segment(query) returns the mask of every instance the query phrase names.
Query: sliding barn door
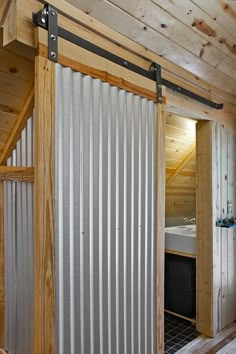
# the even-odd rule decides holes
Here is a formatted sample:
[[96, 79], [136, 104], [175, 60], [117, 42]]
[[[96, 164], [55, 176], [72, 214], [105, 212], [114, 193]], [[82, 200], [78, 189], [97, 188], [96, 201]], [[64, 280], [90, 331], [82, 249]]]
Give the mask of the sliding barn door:
[[56, 162], [55, 166], [56, 190], [56, 235], [57, 353], [106, 354], [155, 354], [155, 278], [156, 190], [156, 103], [100, 81], [56, 64]]

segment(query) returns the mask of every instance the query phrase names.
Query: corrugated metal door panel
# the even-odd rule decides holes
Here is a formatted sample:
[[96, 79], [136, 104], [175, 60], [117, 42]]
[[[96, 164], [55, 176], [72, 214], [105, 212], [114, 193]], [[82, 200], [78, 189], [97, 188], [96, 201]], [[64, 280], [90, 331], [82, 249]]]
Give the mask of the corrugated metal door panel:
[[[34, 285], [33, 230], [33, 183], [4, 181], [4, 236], [5, 252], [4, 256], [5, 270], [5, 316], [4, 331], [5, 335], [4, 342], [4, 348], [10, 354], [18, 354], [33, 353], [33, 315]], [[27, 126], [22, 132], [21, 137], [16, 146], [16, 148], [7, 162], [7, 166], [33, 166], [33, 117], [27, 121]]]
[[56, 189], [56, 260], [57, 298], [57, 353], [107, 354], [155, 354], [155, 232], [156, 228], [155, 197], [156, 108], [153, 102], [61, 66], [56, 64], [56, 163], [55, 167]]

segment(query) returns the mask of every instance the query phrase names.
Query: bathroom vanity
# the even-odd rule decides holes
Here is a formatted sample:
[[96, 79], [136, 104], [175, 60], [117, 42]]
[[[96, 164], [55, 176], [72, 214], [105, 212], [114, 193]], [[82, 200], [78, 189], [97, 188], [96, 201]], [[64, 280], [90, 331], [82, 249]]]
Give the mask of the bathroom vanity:
[[165, 228], [165, 310], [169, 311], [192, 320], [196, 317], [196, 252], [196, 225], [181, 225], [179, 226], [169, 227]]

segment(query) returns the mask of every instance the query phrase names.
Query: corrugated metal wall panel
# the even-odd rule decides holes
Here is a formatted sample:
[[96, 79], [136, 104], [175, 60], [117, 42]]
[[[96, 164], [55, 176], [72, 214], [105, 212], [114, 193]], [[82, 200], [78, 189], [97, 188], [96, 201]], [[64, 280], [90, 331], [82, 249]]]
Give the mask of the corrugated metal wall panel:
[[156, 224], [155, 201], [156, 108], [153, 102], [61, 66], [56, 64], [56, 166], [55, 170], [56, 184], [56, 265], [57, 291], [57, 353], [106, 354], [155, 354], [155, 234]]
[[[28, 182], [18, 182], [4, 181], [4, 238], [5, 252], [4, 256], [5, 274], [5, 300], [4, 349], [10, 354], [18, 354], [33, 353], [33, 298], [34, 287], [33, 232], [33, 184]], [[27, 123], [27, 127], [22, 132], [21, 137], [17, 144], [16, 148], [7, 162], [7, 166], [33, 166], [33, 118], [30, 118]]]

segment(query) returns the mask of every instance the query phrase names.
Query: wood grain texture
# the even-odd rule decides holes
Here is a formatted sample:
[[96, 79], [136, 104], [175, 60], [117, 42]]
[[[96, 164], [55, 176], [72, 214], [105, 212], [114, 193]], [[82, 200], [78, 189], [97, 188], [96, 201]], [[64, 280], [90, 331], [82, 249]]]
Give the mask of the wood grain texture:
[[213, 294], [213, 245], [212, 241], [213, 233], [213, 212], [212, 187], [213, 179], [212, 162], [213, 126], [211, 122], [198, 122], [197, 125], [196, 144], [197, 158], [197, 199], [197, 211], [196, 215], [197, 223], [196, 247], [197, 273], [197, 330], [202, 333], [209, 336], [214, 336], [216, 333], [216, 329], [214, 326], [214, 316], [218, 315], [214, 313]]
[[156, 199], [157, 221], [156, 256], [156, 346], [157, 354], [161, 354], [164, 353], [164, 251], [165, 245], [164, 247], [165, 240], [164, 242], [165, 233], [164, 235], [165, 219], [165, 129], [166, 109], [165, 105], [157, 104], [157, 126], [156, 139], [157, 143], [156, 164]]
[[[164, 58], [192, 72], [198, 77], [205, 79], [209, 82], [214, 82], [215, 86], [220, 87], [223, 80], [227, 80], [229, 87], [224, 90], [235, 94], [235, 81], [232, 76], [236, 73], [233, 68], [235, 65], [235, 61], [219, 49], [215, 47], [214, 43], [204, 40], [198, 33], [191, 30], [184, 24], [157, 5], [158, 1], [154, 2], [149, 0], [132, 0], [128, 1], [122, 0], [103, 0], [99, 1], [93, 0], [88, 1], [84, 0], [66, 0], [70, 3], [76, 6], [111, 28], [160, 55]], [[205, 44], [209, 42], [210, 46]]]
[[8, 158], [15, 147], [21, 133], [25, 126], [26, 122], [33, 110], [34, 100], [34, 87], [30, 92], [28, 97], [26, 100], [22, 110], [18, 117], [16, 121], [13, 129], [10, 134], [3, 151], [1, 155], [0, 156], [0, 164], [2, 164], [6, 163], [7, 158]]
[[3, 218], [3, 183], [4, 182], [0, 181], [0, 348], [3, 347], [4, 329], [4, 232], [3, 227], [4, 223]]
[[168, 186], [172, 183], [179, 173], [180, 173], [185, 169], [188, 164], [192, 159], [195, 155], [196, 153], [196, 149], [194, 148], [181, 162], [176, 169], [173, 175], [172, 175], [167, 179], [166, 184]]
[[34, 168], [32, 167], [24, 167], [16, 166], [18, 167], [12, 166], [0, 166], [0, 180], [18, 181], [33, 182], [34, 180]]
[[[212, 85], [214, 81], [208, 82], [196, 75], [159, 56], [153, 52], [153, 47], [149, 51], [146, 45], [141, 45], [120, 34], [79, 10], [64, 0], [52, 0], [51, 4], [58, 8], [59, 12], [59, 23], [63, 22], [61, 18], [66, 18], [67, 22], [70, 26], [66, 26], [67, 29], [73, 28], [73, 29], [80, 25], [84, 26], [88, 32], [90, 31], [98, 33], [101, 39], [100, 43], [102, 44], [104, 38], [110, 40], [111, 46], [111, 52], [113, 52], [112, 43], [114, 43], [122, 48], [127, 50], [150, 62], [158, 62], [163, 68], [163, 78], [167, 73], [172, 82], [179, 84], [182, 79], [182, 85], [186, 88], [192, 87], [191, 88], [204, 96], [214, 96], [230, 102], [235, 102], [235, 96], [227, 93], [223, 90]], [[29, 25], [31, 22], [32, 11], [38, 11], [42, 6], [43, 0], [17, 0], [17, 7], [18, 11], [17, 15], [19, 19], [17, 33], [18, 43], [24, 43], [32, 47], [36, 46], [33, 34], [33, 27]], [[27, 27], [23, 25], [27, 23]], [[205, 73], [207, 76], [207, 71]]]
[[39, 56], [40, 57], [36, 57], [35, 90], [35, 190], [34, 194], [35, 250], [35, 274], [34, 303], [35, 307], [34, 330], [34, 354], [55, 354], [55, 272], [55, 251], [54, 228], [54, 138], [55, 81], [55, 64], [48, 60]]

